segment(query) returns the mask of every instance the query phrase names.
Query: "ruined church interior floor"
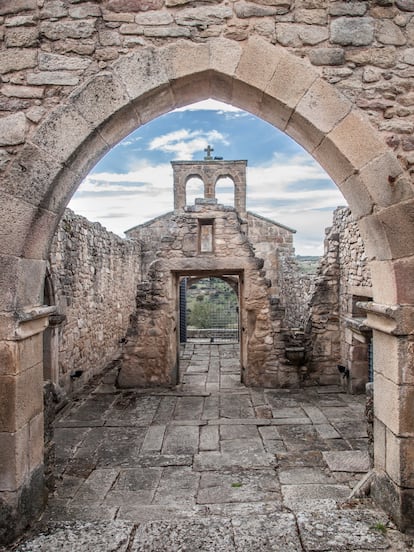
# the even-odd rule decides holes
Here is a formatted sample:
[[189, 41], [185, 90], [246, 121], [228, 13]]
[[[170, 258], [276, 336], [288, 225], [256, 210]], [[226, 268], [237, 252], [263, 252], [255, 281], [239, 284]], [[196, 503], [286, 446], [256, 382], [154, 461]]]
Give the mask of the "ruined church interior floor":
[[239, 383], [238, 345], [219, 345], [187, 344], [182, 352], [183, 383], [172, 390], [118, 390], [113, 386], [114, 374], [110, 372], [85, 390], [60, 413], [55, 425], [56, 451], [56, 490], [40, 523], [17, 545], [8, 549], [23, 552], [53, 551], [72, 552], [94, 551], [151, 552], [203, 551], [284, 552], [411, 550], [412, 541], [395, 530], [384, 513], [375, 508], [369, 499], [347, 500], [351, 490], [369, 468], [364, 411], [365, 397], [345, 394], [337, 387], [278, 390], [249, 389]]

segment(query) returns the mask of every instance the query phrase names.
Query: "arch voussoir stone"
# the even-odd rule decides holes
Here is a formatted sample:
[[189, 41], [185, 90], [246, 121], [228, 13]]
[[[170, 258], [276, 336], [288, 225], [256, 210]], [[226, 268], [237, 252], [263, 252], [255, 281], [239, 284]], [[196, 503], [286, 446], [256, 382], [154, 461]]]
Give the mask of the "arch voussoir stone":
[[170, 82], [174, 81], [190, 76], [197, 76], [197, 74], [207, 71], [211, 68], [210, 49], [209, 43], [195, 44], [187, 40], [181, 40], [161, 48], [158, 53], [159, 62]]
[[387, 151], [368, 163], [360, 170], [359, 174], [376, 205], [382, 208], [409, 199], [413, 197], [413, 190], [408, 180], [404, 175], [403, 168], [394, 155]]
[[171, 90], [173, 97], [174, 107], [177, 108], [199, 101], [210, 98], [212, 96], [211, 85], [211, 76], [209, 72], [204, 72], [192, 76], [188, 76], [171, 82]]
[[[368, 195], [373, 199], [369, 188], [363, 179], [369, 178], [369, 173], [360, 173], [363, 168], [386, 152], [387, 148], [384, 142], [378, 138], [373, 130], [367, 122], [352, 110], [342, 119], [336, 125], [331, 132], [327, 133], [318, 147], [313, 151], [313, 155], [331, 176], [343, 193], [349, 203], [351, 210], [359, 208], [359, 198], [353, 194], [349, 185], [341, 186], [355, 174], [359, 174], [359, 183], [366, 190], [365, 199]], [[395, 163], [400, 164], [394, 158]], [[393, 171], [397, 170], [394, 165]]]
[[[278, 48], [278, 62], [272, 78], [263, 92], [278, 101], [286, 110], [290, 110], [291, 116], [299, 102], [313, 84], [319, 78], [319, 74], [314, 68], [299, 58], [288, 53], [281, 48]], [[289, 134], [289, 128], [285, 129]], [[301, 144], [306, 148], [306, 144]]]
[[220, 74], [226, 75], [230, 77], [234, 76], [241, 57], [243, 48], [240, 43], [227, 39], [219, 38], [208, 42], [210, 55], [209, 56], [209, 67], [214, 71]]
[[349, 203], [353, 205], [352, 213], [355, 220], [358, 220], [363, 217], [372, 213], [374, 206], [374, 201], [370, 193], [367, 188], [365, 181], [358, 173], [353, 173], [341, 183], [341, 191], [347, 199]]
[[2, 226], [0, 236], [0, 252], [7, 255], [16, 255], [18, 258], [24, 256], [24, 250], [26, 246], [26, 237], [29, 235], [38, 210], [38, 207], [10, 194], [0, 191], [0, 200], [2, 208]]
[[52, 210], [56, 208], [56, 199], [53, 193], [51, 194], [48, 188], [49, 183], [55, 179], [62, 169], [63, 163], [58, 161], [51, 151], [47, 151], [31, 143], [27, 143], [20, 154], [18, 161], [13, 164], [4, 180], [4, 188], [15, 197], [23, 200], [33, 205]]
[[[282, 54], [282, 50], [273, 46], [267, 42], [259, 38], [251, 38], [243, 49], [238, 65], [234, 74], [234, 78], [239, 81], [251, 86], [261, 91], [267, 91], [269, 85], [275, 73]], [[259, 57], [264, 62], [259, 64], [256, 62]]]
[[94, 130], [92, 126], [84, 119], [74, 104], [73, 100], [69, 103], [59, 107], [51, 113], [47, 119], [40, 125], [37, 131], [31, 139], [31, 142], [47, 152], [53, 152], [56, 159], [65, 164], [70, 157], [88, 138]]
[[333, 88], [321, 78], [317, 78], [312, 84], [297, 104], [295, 110], [295, 115], [299, 116], [299, 121], [306, 121], [314, 126], [315, 132], [325, 135], [332, 131], [346, 116], [352, 109], [352, 105], [340, 92]]
[[114, 75], [121, 81], [129, 97], [132, 101], [158, 89], [169, 85], [170, 80], [167, 69], [164, 62], [163, 57], [157, 49], [152, 47], [146, 47], [124, 57], [114, 63], [113, 68]]
[[106, 72], [92, 78], [69, 96], [69, 101], [78, 111], [87, 122], [97, 128], [106, 120], [119, 110], [130, 103], [130, 99], [120, 81], [114, 78], [113, 73]]
[[386, 232], [391, 254], [391, 259], [396, 259], [414, 255], [414, 200], [411, 199], [380, 210], [374, 215], [383, 226]]
[[409, 256], [402, 259], [384, 261], [376, 260], [372, 261], [370, 265], [370, 269], [376, 301], [383, 304], [401, 304], [405, 305], [414, 304], [414, 286], [407, 286], [406, 283], [411, 279], [414, 272], [414, 256]]
[[372, 127], [356, 110], [352, 110], [341, 120], [338, 123], [326, 137], [325, 140], [330, 140], [337, 148], [349, 161], [355, 170], [359, 170], [381, 154], [389, 150], [384, 141], [378, 137], [376, 132]]

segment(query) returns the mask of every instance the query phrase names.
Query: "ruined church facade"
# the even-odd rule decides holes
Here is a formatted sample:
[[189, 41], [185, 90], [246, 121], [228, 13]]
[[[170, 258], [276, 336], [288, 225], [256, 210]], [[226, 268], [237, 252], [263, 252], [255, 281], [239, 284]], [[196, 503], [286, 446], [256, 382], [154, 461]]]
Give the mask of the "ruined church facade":
[[[280, 295], [284, 263], [294, 258], [293, 230], [246, 211], [246, 161], [226, 161], [214, 159], [208, 154], [203, 161], [172, 161], [174, 180], [174, 211], [127, 231], [127, 237], [140, 243], [142, 280], [138, 286], [135, 308], [127, 334], [117, 383], [122, 387], [149, 385], [173, 385], [177, 383], [178, 371], [179, 286], [183, 278], [219, 277], [231, 280], [239, 298], [241, 380], [247, 385], [270, 387], [298, 386], [301, 376], [300, 367], [287, 359], [284, 336], [286, 332], [285, 313], [289, 299]], [[230, 178], [234, 185], [234, 206], [226, 206], [218, 203], [215, 192], [217, 183], [221, 178]], [[186, 185], [194, 176], [202, 180], [205, 194], [196, 200], [194, 205], [187, 205]]]

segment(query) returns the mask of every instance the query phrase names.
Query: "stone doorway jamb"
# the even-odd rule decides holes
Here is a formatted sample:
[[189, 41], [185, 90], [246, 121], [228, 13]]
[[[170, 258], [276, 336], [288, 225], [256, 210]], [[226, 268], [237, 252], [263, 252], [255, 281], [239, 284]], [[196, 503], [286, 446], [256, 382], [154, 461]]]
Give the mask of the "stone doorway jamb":
[[410, 528], [414, 519], [414, 474], [413, 470], [414, 432], [414, 379], [413, 368], [414, 334], [414, 307], [398, 305], [392, 306], [369, 302], [359, 303], [367, 311], [367, 325], [373, 330], [374, 356], [374, 474], [371, 491], [372, 496], [391, 516], [402, 531]]

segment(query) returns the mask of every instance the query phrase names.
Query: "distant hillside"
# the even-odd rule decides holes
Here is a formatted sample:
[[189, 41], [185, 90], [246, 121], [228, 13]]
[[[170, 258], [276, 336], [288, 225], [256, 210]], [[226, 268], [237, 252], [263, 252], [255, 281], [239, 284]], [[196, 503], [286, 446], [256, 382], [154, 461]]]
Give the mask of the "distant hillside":
[[312, 274], [316, 273], [320, 258], [319, 256], [311, 256], [297, 255], [296, 258], [301, 271], [306, 274]]

